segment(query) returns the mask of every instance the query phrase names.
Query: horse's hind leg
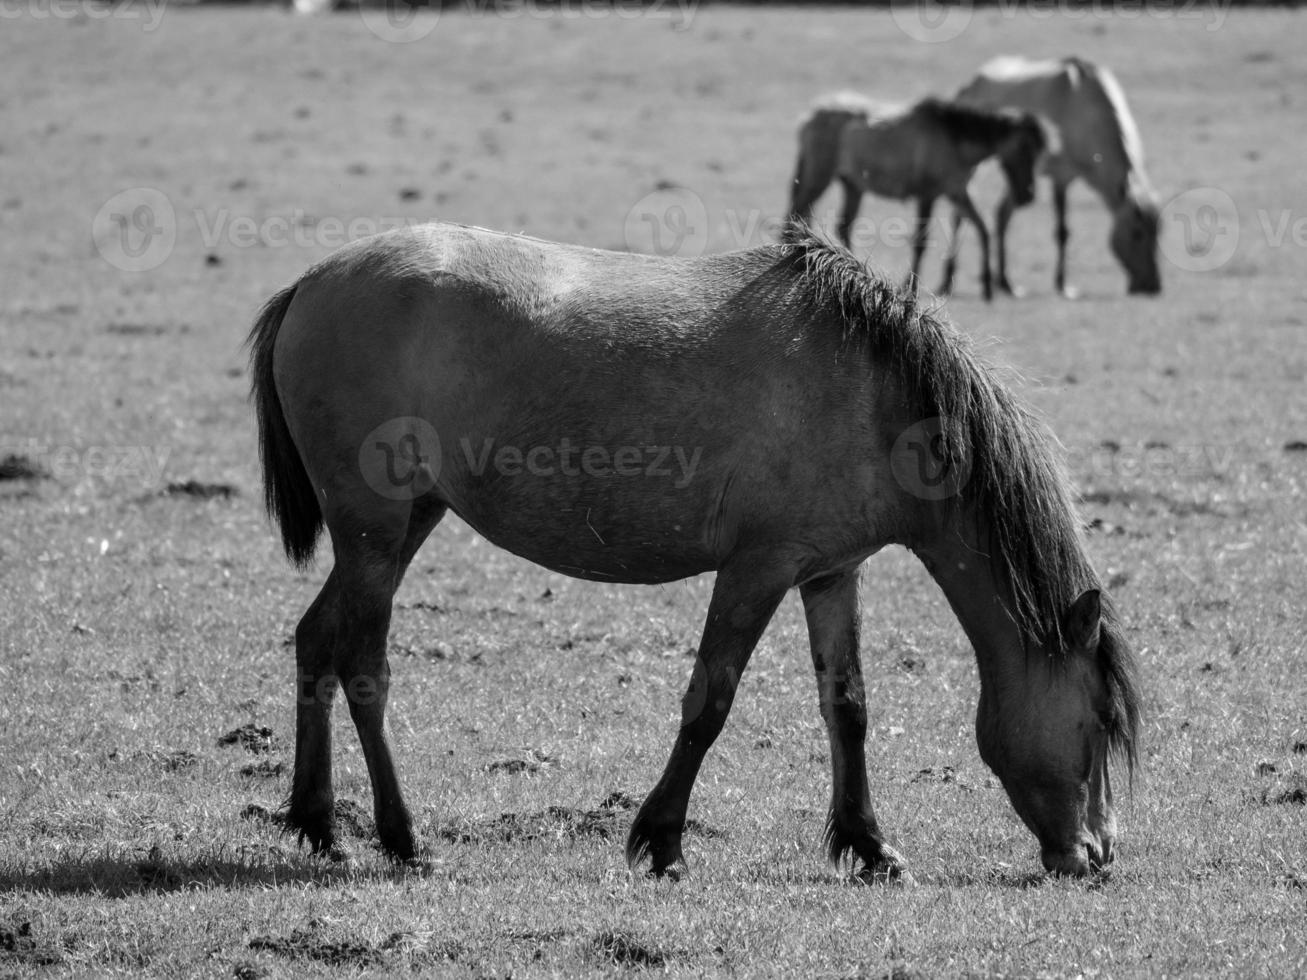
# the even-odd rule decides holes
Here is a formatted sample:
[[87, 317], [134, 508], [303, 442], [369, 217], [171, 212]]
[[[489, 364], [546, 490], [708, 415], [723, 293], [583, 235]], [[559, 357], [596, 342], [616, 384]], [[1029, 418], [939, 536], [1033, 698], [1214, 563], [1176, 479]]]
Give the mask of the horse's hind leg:
[[797, 238], [810, 219], [813, 207], [830, 182], [830, 175], [814, 173], [812, 167], [801, 156], [792, 179], [790, 205], [784, 235], [786, 239]]
[[682, 837], [690, 793], [704, 756], [724, 726], [738, 684], [756, 643], [793, 580], [792, 575], [754, 560], [737, 560], [722, 568], [717, 576], [691, 684], [682, 701], [682, 724], [662, 777], [641, 806], [629, 833], [626, 854], [629, 865], [634, 869], [647, 857], [651, 859], [651, 875], [679, 878], [686, 868], [682, 850]]
[[341, 856], [336, 840], [331, 763], [331, 710], [337, 684], [333, 663], [339, 620], [340, 593], [338, 577], [334, 568], [315, 600], [298, 623], [295, 636], [297, 670], [296, 691], [296, 744], [291, 796], [286, 815], [287, 827], [299, 832], [301, 841], [307, 838], [314, 852]]
[[861, 202], [862, 190], [855, 182], [846, 177], [841, 177], [840, 180], [843, 191], [843, 202], [838, 232], [840, 239], [846, 248], [851, 248], [851, 234]]
[[806, 583], [801, 587], [819, 693], [821, 713], [828, 730], [832, 756], [833, 792], [826, 830], [827, 857], [838, 867], [850, 853], [863, 862], [857, 876], [869, 881], [900, 879], [907, 874], [905, 861], [884, 842], [870, 800], [865, 758], [867, 716], [859, 653], [860, 617], [856, 569]]
[[338, 505], [330, 517], [336, 561], [321, 591], [296, 628], [296, 650], [298, 674], [295, 767], [286, 823], [310, 841], [314, 851], [344, 856], [336, 837], [332, 778], [330, 716], [336, 689], [343, 687], [364, 752], [373, 789], [376, 822], [383, 849], [394, 858], [407, 859], [415, 854], [410, 818], [403, 802], [383, 727], [389, 684], [389, 670], [385, 652], [393, 595], [418, 546], [443, 515], [445, 507], [434, 500], [387, 502], [374, 497], [361, 511], [367, 518], [347, 519]]
[[416, 550], [445, 513], [446, 507], [431, 497], [387, 509], [374, 504], [367, 514], [365, 530], [351, 521], [328, 521], [330, 527], [347, 526], [348, 532], [333, 536], [341, 591], [340, 639], [335, 650], [335, 666], [363, 751], [371, 782], [377, 831], [383, 852], [397, 860], [408, 860], [417, 856], [410, 815], [404, 801], [384, 725], [390, 679], [386, 647], [395, 592]]

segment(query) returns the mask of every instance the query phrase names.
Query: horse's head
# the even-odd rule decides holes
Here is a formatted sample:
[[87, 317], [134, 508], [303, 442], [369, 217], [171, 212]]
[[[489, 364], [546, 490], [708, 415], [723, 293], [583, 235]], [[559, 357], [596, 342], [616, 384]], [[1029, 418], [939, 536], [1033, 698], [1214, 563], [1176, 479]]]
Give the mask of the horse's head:
[[1162, 291], [1157, 258], [1159, 223], [1159, 210], [1149, 196], [1127, 194], [1115, 210], [1110, 239], [1111, 250], [1128, 274], [1128, 293], [1157, 295]]
[[1002, 114], [1008, 116], [1011, 122], [1009, 133], [998, 145], [996, 154], [1016, 204], [1022, 207], [1034, 200], [1036, 166], [1047, 145], [1047, 141], [1043, 128], [1035, 115], [1006, 109]]
[[1062, 616], [1060, 649], [1031, 650], [1025, 657], [1010, 659], [983, 687], [977, 718], [977, 734], [982, 757], [1000, 778], [1019, 816], [1039, 840], [1044, 867], [1052, 873], [1083, 875], [1107, 865], [1112, 859], [1116, 828], [1108, 766], [1113, 749], [1124, 751], [1132, 762], [1138, 711], [1131, 658], [1115, 620], [1104, 611], [1097, 589], [1082, 594]]

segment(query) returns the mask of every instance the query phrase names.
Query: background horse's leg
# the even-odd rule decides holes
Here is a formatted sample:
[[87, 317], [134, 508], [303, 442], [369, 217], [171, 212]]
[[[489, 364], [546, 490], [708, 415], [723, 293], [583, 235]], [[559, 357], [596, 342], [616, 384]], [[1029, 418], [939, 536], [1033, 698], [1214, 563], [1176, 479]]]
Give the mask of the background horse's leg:
[[918, 199], [918, 211], [913, 241], [913, 252], [911, 270], [905, 284], [908, 289], [915, 293], [918, 287], [920, 266], [929, 238], [929, 226], [935, 200], [933, 196], [929, 197], [924, 196]]
[[948, 296], [951, 292], [955, 276], [957, 255], [959, 248], [960, 229], [962, 220], [960, 213], [954, 208], [952, 216], [952, 224], [949, 242], [940, 286], [936, 292], [940, 296]]
[[661, 779], [647, 797], [634, 820], [627, 842], [626, 859], [633, 869], [649, 856], [652, 875], [678, 878], [687, 870], [682, 851], [682, 836], [691, 790], [704, 756], [717, 737], [726, 721], [738, 684], [754, 647], [794, 577], [760, 565], [756, 555], [747, 560], [737, 560], [718, 571], [693, 678], [682, 702], [682, 724]]
[[1024, 289], [1011, 285], [1007, 272], [1006, 233], [1016, 206], [1010, 190], [1007, 190], [997, 206], [995, 214], [995, 241], [996, 285], [999, 290], [1014, 297], [1021, 297], [1024, 293]]
[[1057, 255], [1055, 271], [1055, 288], [1058, 293], [1067, 298], [1075, 298], [1077, 291], [1067, 285], [1065, 272], [1066, 268], [1066, 250], [1069, 239], [1069, 230], [1066, 219], [1067, 207], [1067, 184], [1055, 178], [1053, 186], [1053, 199], [1055, 219], [1055, 239], [1057, 246]]
[[286, 816], [288, 827], [299, 832], [301, 841], [307, 838], [315, 852], [325, 852], [338, 859], [344, 856], [336, 845], [331, 760], [331, 712], [337, 681], [333, 666], [333, 653], [339, 620], [339, 581], [334, 568], [315, 600], [299, 622], [295, 635], [297, 672], [296, 743], [291, 796]]
[[[337, 563], [332, 575], [339, 580], [339, 637], [335, 649], [335, 666], [362, 747], [371, 782], [377, 830], [383, 852], [396, 860], [408, 860], [417, 856], [410, 815], [404, 803], [384, 725], [390, 677], [386, 648], [394, 594], [414, 553], [445, 512], [445, 506], [432, 498], [411, 502], [387, 502], [387, 508], [379, 507], [374, 496], [367, 507], [353, 509], [347, 522], [329, 516], [328, 527], [347, 526], [352, 532], [333, 536]], [[366, 527], [366, 534], [353, 533], [359, 526]]]
[[993, 291], [990, 260], [989, 233], [980, 215], [966, 190], [965, 189], [951, 198], [959, 213], [973, 224], [977, 231], [981, 247], [981, 279], [983, 295], [986, 301], [992, 300]]
[[812, 208], [830, 183], [833, 173], [819, 171], [811, 161], [807, 161], [801, 156], [792, 179], [789, 215], [787, 219], [786, 237], [797, 236], [800, 228], [808, 223], [811, 217]]
[[838, 234], [846, 248], [851, 248], [851, 231], [859, 209], [863, 190], [851, 180], [842, 176], [840, 180], [844, 196]]
[[832, 799], [825, 835], [828, 858], [838, 867], [850, 852], [864, 863], [857, 875], [866, 880], [893, 880], [907, 874], [904, 859], [884, 843], [870, 800], [864, 746], [868, 723], [859, 653], [860, 619], [857, 570], [808, 582], [801, 587], [819, 693], [820, 709], [830, 740], [833, 777]]

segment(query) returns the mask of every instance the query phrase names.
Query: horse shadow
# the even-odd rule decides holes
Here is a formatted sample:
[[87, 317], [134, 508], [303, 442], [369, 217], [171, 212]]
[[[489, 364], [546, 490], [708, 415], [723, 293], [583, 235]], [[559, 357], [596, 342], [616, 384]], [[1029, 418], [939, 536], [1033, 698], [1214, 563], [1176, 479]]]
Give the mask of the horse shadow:
[[120, 898], [214, 888], [235, 890], [283, 886], [289, 884], [332, 885], [365, 877], [390, 878], [407, 872], [403, 870], [370, 869], [362, 871], [350, 865], [304, 855], [257, 862], [247, 857], [162, 857], [153, 850], [146, 856], [126, 853], [68, 857], [33, 868], [7, 868], [0, 870], [0, 892], [42, 892], [55, 895], [93, 895], [101, 897]]

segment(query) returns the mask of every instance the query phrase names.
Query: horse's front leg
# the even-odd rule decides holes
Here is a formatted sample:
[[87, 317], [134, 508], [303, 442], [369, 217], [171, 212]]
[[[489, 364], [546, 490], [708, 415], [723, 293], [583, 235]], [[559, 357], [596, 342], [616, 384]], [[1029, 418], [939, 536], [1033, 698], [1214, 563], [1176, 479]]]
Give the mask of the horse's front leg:
[[993, 289], [991, 271], [989, 237], [988, 231], [980, 215], [965, 189], [951, 198], [960, 214], [975, 226], [981, 244], [981, 279], [983, 295], [986, 301], [992, 301]]
[[930, 221], [935, 199], [932, 195], [918, 198], [918, 211], [916, 225], [914, 232], [911, 270], [904, 287], [915, 293], [918, 287], [920, 267], [928, 241]]
[[1007, 267], [1006, 234], [1012, 217], [1017, 207], [1009, 190], [1003, 196], [996, 208], [995, 215], [995, 285], [1003, 293], [1018, 298], [1025, 294], [1021, 287], [1014, 287], [1008, 276]]
[[642, 805], [632, 825], [626, 849], [627, 862], [634, 870], [647, 856], [651, 862], [650, 874], [678, 878], [687, 870], [682, 851], [682, 835], [692, 787], [704, 757], [725, 724], [738, 685], [752, 651], [783, 596], [793, 582], [793, 573], [761, 562], [754, 556], [732, 562], [718, 572], [691, 683], [682, 701], [682, 724], [662, 776]]
[[947, 254], [944, 265], [943, 275], [937, 295], [942, 296], [950, 296], [955, 276], [956, 262], [960, 241], [961, 216], [955, 207], [952, 217], [952, 225]]
[[1055, 238], [1057, 249], [1055, 273], [1055, 290], [1065, 298], [1076, 298], [1078, 292], [1066, 283], [1066, 254], [1069, 237], [1069, 228], [1067, 224], [1067, 185], [1055, 179], [1053, 187], [1053, 199], [1055, 219]]
[[870, 800], [865, 755], [867, 716], [859, 652], [860, 618], [857, 569], [814, 580], [801, 586], [822, 715], [829, 734], [833, 776], [832, 798], [825, 834], [828, 857], [838, 868], [849, 855], [863, 863], [856, 875], [866, 881], [889, 881], [909, 878], [905, 860], [884, 842]]

